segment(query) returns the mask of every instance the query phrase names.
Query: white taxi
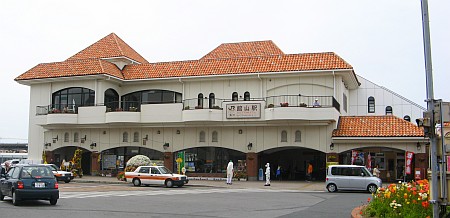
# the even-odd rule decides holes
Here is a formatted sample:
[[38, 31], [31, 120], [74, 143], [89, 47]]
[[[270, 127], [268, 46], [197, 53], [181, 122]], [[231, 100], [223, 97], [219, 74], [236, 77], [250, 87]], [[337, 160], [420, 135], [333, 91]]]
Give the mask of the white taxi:
[[140, 166], [133, 172], [125, 172], [125, 177], [127, 182], [131, 182], [134, 186], [149, 185], [164, 185], [169, 188], [174, 186], [182, 187], [183, 185], [188, 183], [188, 177], [184, 175], [176, 174], [172, 173], [170, 170], [163, 166]]

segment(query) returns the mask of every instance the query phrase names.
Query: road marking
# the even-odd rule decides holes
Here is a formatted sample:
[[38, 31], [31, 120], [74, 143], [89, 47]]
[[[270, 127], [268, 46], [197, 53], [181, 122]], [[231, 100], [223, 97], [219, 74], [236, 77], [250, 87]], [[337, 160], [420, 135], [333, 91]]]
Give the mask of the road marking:
[[174, 195], [197, 194], [224, 193], [251, 193], [284, 192], [299, 193], [305, 191], [291, 190], [285, 190], [263, 189], [226, 189], [220, 188], [222, 189], [192, 189], [174, 190], [176, 189], [170, 190], [160, 190], [152, 191], [154, 190], [136, 191], [119, 191], [97, 192], [60, 192], [60, 199], [69, 199], [73, 198], [80, 199], [84, 198], [107, 197], [114, 197], [137, 196], [144, 196], [167, 195]]

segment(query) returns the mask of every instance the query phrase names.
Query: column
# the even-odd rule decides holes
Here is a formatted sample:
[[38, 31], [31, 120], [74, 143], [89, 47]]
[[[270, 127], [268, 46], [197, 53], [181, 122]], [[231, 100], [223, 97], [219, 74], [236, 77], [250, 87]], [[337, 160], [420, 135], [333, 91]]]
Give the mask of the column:
[[91, 155], [91, 174], [92, 176], [96, 176], [98, 175], [100, 171], [99, 155], [100, 154], [96, 152], [92, 152]]
[[257, 181], [258, 175], [258, 165], [257, 154], [253, 152], [250, 152], [246, 154], [247, 173], [249, 182], [250, 181]]
[[173, 159], [173, 152], [164, 152], [163, 156], [164, 158], [164, 166], [172, 171], [174, 171], [175, 170], [173, 164], [174, 160]]

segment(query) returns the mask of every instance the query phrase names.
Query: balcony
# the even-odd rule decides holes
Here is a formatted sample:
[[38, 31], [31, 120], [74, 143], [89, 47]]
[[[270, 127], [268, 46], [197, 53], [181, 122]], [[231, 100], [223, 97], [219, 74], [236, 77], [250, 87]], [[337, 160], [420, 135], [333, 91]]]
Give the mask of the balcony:
[[45, 116], [36, 116], [35, 121], [38, 125], [61, 124], [96, 124], [119, 123], [151, 123], [184, 122], [213, 121], [211, 122], [256, 121], [289, 120], [328, 122], [337, 122], [340, 115], [340, 104], [331, 96], [280, 95], [267, 97], [263, 99], [219, 99], [197, 98], [184, 100], [182, 103], [173, 102], [165, 103], [141, 103], [137, 101], [111, 102], [104, 105], [93, 106], [61, 105], [36, 106], [36, 115], [47, 115]]
[[333, 96], [313, 96], [291, 95], [282, 95], [280, 96], [275, 96], [267, 97], [266, 99], [265, 120], [299, 120], [337, 122], [339, 118], [340, 114], [340, 105]]

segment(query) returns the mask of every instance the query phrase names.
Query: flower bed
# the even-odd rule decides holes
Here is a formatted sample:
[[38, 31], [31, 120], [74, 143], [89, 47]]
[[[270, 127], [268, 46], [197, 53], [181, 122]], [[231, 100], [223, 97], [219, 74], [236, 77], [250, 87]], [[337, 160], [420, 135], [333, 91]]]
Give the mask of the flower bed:
[[392, 217], [419, 218], [432, 217], [432, 209], [429, 203], [429, 196], [430, 192], [428, 180], [419, 180], [406, 183], [391, 184], [386, 188], [379, 188], [376, 193], [372, 194], [372, 199], [368, 198], [368, 205], [361, 212], [364, 217]]

